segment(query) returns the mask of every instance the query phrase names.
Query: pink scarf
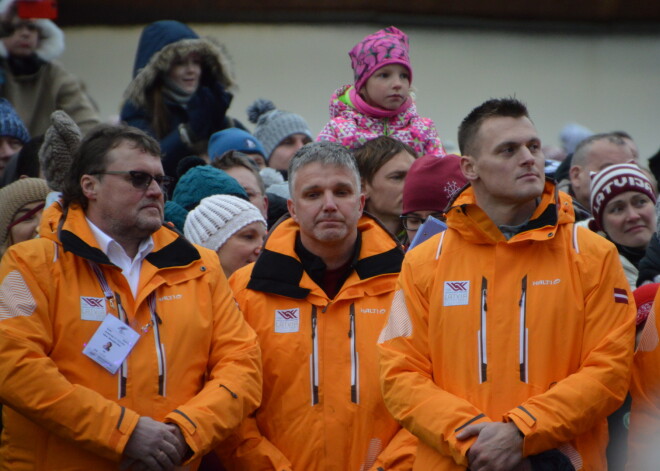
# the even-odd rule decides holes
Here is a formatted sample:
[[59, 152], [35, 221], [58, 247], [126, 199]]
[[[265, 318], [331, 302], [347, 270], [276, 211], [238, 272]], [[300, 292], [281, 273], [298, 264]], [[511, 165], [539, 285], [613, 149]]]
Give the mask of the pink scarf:
[[394, 110], [389, 110], [378, 107], [375, 107], [365, 102], [354, 87], [351, 87], [349, 93], [349, 97], [356, 110], [365, 115], [374, 118], [390, 118], [406, 111], [412, 104], [410, 97], [398, 108]]

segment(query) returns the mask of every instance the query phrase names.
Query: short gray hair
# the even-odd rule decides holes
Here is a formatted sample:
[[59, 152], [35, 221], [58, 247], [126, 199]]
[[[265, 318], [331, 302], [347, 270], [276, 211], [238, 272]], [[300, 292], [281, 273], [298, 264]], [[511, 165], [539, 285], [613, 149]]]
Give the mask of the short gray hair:
[[361, 193], [361, 179], [356, 161], [352, 153], [345, 147], [337, 143], [325, 141], [309, 143], [300, 148], [295, 154], [289, 164], [288, 175], [289, 193], [293, 195], [294, 183], [296, 174], [299, 169], [312, 163], [318, 163], [324, 166], [334, 166], [348, 169], [355, 177], [357, 192]]
[[571, 162], [571, 166], [584, 166], [587, 162], [587, 156], [593, 143], [604, 140], [613, 144], [620, 146], [627, 146], [627, 145], [623, 138], [615, 132], [613, 133], [605, 133], [595, 134], [588, 137], [579, 142], [573, 154]]

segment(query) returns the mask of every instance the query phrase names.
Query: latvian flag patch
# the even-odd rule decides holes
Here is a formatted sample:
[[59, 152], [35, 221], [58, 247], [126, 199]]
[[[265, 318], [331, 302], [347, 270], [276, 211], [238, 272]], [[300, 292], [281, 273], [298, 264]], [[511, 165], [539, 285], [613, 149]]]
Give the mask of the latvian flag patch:
[[628, 304], [628, 298], [627, 291], [624, 289], [618, 288], [614, 288], [614, 301], [617, 303], [621, 303]]

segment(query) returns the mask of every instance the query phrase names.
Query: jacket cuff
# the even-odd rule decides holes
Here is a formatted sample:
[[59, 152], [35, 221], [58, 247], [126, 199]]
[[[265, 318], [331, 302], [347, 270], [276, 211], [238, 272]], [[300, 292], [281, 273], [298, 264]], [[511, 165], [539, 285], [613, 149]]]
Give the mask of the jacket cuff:
[[529, 442], [526, 437], [533, 433], [536, 428], [537, 419], [530, 411], [523, 406], [518, 406], [507, 413], [503, 418], [504, 422], [513, 422], [520, 432], [523, 437], [523, 456], [525, 457], [530, 454], [527, 449]]
[[178, 426], [184, 437], [186, 443], [192, 452], [193, 453], [186, 457], [185, 465], [194, 459], [199, 458], [198, 454], [203, 445], [200, 441], [200, 434], [197, 433], [197, 425], [186, 413], [179, 409], [176, 409], [167, 415], [164, 420], [165, 423], [172, 423]]
[[124, 450], [129, 439], [137, 425], [140, 415], [134, 411], [133, 411], [122, 406], [118, 406], [122, 409], [115, 430], [111, 435], [109, 445], [116, 451], [119, 456], [123, 455]]

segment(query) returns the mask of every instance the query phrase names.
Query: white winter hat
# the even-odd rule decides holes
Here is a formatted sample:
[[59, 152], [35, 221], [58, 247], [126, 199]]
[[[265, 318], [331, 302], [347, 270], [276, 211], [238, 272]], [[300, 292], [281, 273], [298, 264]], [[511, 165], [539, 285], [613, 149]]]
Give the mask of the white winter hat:
[[260, 222], [266, 227], [267, 223], [258, 208], [249, 202], [234, 196], [217, 194], [202, 199], [198, 206], [188, 213], [184, 227], [184, 235], [189, 241], [215, 251], [222, 247], [230, 237], [246, 226], [254, 222]]

